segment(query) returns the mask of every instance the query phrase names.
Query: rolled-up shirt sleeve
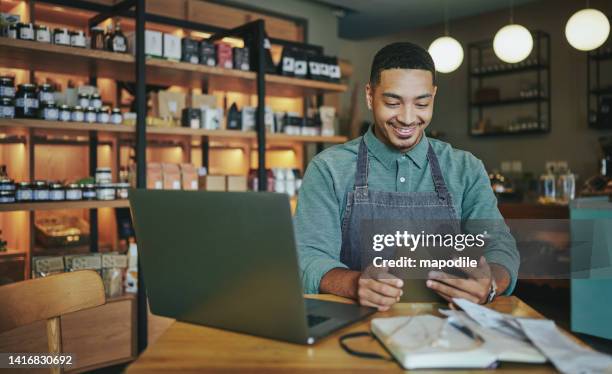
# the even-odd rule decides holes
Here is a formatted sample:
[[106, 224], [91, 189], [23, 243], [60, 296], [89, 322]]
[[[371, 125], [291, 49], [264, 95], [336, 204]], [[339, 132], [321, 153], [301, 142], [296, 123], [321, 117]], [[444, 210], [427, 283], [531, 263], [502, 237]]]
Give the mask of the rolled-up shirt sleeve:
[[513, 292], [517, 281], [520, 262], [520, 257], [515, 241], [498, 208], [497, 199], [491, 187], [490, 181], [484, 166], [480, 160], [474, 158], [474, 165], [475, 177], [465, 189], [462, 204], [462, 220], [472, 222], [472, 226], [487, 229], [489, 237], [484, 255], [488, 263], [494, 263], [503, 266], [508, 272], [511, 278], [510, 283], [504, 294], [509, 295]]
[[319, 293], [319, 287], [321, 279], [326, 273], [335, 268], [348, 268], [340, 261], [341, 237], [341, 224], [340, 220], [341, 210], [335, 191], [332, 178], [329, 172], [319, 160], [313, 159], [307, 169], [299, 193], [299, 197], [294, 220], [295, 233], [297, 242], [299, 264], [304, 293]]

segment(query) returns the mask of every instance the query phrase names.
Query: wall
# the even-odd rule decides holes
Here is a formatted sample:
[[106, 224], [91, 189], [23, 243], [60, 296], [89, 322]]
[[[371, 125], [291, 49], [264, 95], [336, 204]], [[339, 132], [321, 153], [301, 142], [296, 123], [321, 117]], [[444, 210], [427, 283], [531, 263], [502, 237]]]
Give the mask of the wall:
[[[538, 174], [544, 171], [544, 160], [567, 160], [571, 169], [584, 178], [596, 173], [599, 154], [598, 137], [605, 135], [612, 135], [611, 131], [590, 130], [586, 124], [586, 54], [573, 49], [567, 42], [564, 33], [565, 23], [574, 12], [584, 7], [584, 1], [566, 0], [544, 0], [515, 8], [515, 21], [529, 28], [545, 31], [551, 35], [552, 111], [552, 130], [551, 134], [488, 138], [474, 138], [467, 135], [467, 59], [456, 72], [448, 74], [438, 74], [438, 93], [436, 98], [434, 119], [429, 127], [446, 133], [446, 140], [458, 148], [470, 151], [483, 160], [488, 169], [499, 168], [502, 160], [522, 160], [524, 170]], [[343, 41], [339, 55], [352, 61], [354, 69], [353, 78], [361, 81], [360, 113], [364, 120], [370, 120], [363, 92], [363, 84], [369, 77], [370, 64], [376, 51], [386, 44], [397, 41], [411, 41], [426, 47], [443, 32], [442, 24], [408, 31], [399, 34], [356, 42]], [[496, 31], [508, 22], [509, 12], [505, 10], [451, 21], [450, 34], [461, 42], [466, 53], [468, 43], [493, 37]], [[592, 0], [590, 5], [612, 15], [612, 1], [602, 0]], [[349, 95], [344, 95], [347, 102]]]

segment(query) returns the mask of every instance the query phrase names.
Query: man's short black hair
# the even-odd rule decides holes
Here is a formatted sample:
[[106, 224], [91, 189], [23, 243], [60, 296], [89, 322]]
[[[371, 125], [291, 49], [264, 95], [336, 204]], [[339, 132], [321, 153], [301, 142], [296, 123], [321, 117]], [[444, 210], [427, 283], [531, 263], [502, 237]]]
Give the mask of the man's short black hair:
[[374, 57], [371, 68], [370, 84], [375, 87], [380, 81], [381, 71], [391, 69], [414, 69], [431, 71], [434, 85], [435, 83], [435, 67], [434, 62], [430, 54], [423, 48], [415, 44], [408, 42], [397, 42], [388, 45], [379, 50]]

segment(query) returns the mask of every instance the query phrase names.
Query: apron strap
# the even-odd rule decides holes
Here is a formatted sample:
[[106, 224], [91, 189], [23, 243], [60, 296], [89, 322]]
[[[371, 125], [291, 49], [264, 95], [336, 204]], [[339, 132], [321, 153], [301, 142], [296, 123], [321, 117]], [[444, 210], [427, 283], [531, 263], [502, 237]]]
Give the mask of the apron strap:
[[452, 199], [445, 182], [439, 164], [438, 159], [430, 143], [429, 145], [427, 155], [434, 185], [438, 197], [441, 202], [452, 206]]
[[357, 162], [357, 167], [355, 177], [355, 182], [354, 186], [356, 198], [359, 200], [363, 200], [367, 199], [368, 195], [368, 183], [369, 163], [367, 146], [363, 137], [362, 138], [359, 148]]

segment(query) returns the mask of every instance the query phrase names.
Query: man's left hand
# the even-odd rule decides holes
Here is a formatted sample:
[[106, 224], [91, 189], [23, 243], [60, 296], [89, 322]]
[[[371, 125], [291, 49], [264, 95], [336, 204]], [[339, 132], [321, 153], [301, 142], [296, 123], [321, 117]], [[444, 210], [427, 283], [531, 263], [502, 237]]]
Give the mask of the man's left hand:
[[476, 268], [460, 268], [465, 273], [467, 278], [462, 278], [440, 271], [433, 271], [429, 272], [428, 277], [429, 278], [426, 282], [427, 287], [433, 290], [446, 300], [452, 303], [452, 298], [462, 298], [475, 303], [482, 304], [486, 303], [490, 292], [493, 274], [492, 276], [491, 268], [483, 256], [481, 257]]

